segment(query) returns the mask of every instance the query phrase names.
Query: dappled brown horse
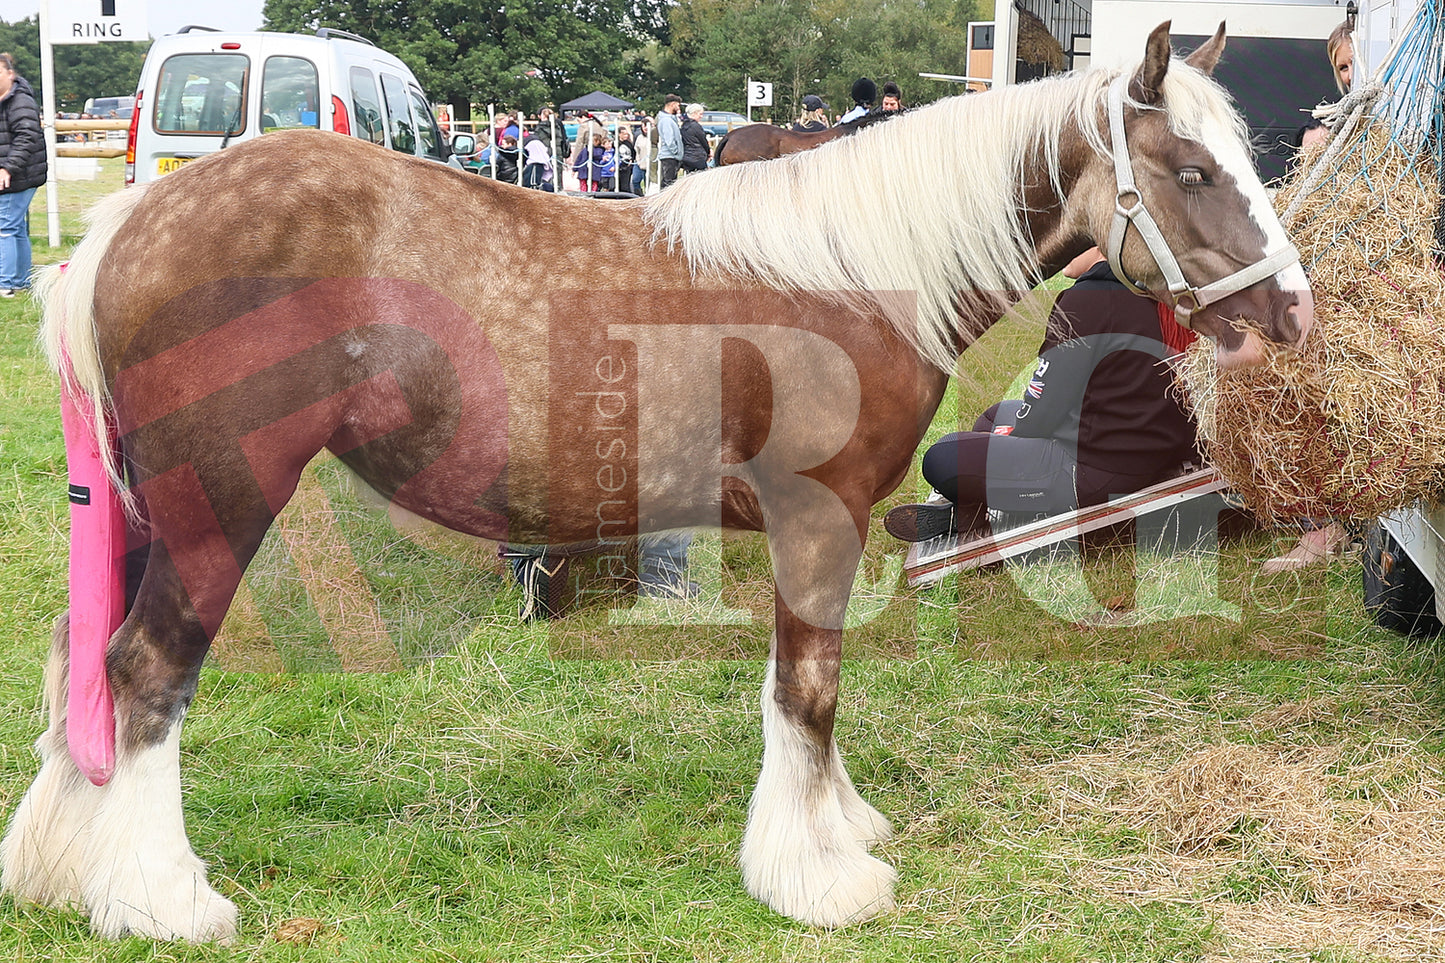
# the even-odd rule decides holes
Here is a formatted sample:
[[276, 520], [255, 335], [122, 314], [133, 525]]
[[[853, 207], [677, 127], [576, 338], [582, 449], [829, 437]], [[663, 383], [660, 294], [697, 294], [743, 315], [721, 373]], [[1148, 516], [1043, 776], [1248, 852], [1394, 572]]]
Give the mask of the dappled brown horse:
[[805, 151], [845, 136], [849, 136], [883, 121], [901, 116], [902, 112], [884, 112], [875, 110], [851, 121], [833, 126], [820, 131], [802, 132], [763, 123], [751, 124], [731, 130], [719, 140], [714, 150], [714, 162], [717, 167], [750, 161], [769, 159], [800, 151]]
[[[43, 764], [3, 840], [3, 888], [23, 901], [83, 906], [100, 933], [208, 940], [234, 936], [237, 906], [213, 890], [183, 831], [179, 738], [203, 659], [247, 565], [314, 454], [329, 448], [368, 486], [416, 514], [473, 535], [516, 542], [594, 542], [617, 534], [705, 524], [766, 531], [775, 570], [776, 621], [762, 695], [763, 758], [741, 849], [745, 888], [778, 911], [822, 927], [863, 920], [893, 906], [894, 869], [868, 852], [890, 825], [853, 787], [833, 736], [844, 615], [872, 506], [902, 482], [959, 354], [1023, 291], [1113, 232], [1115, 268], [1216, 340], [1223, 363], [1247, 361], [1258, 346], [1230, 322], [1248, 317], [1273, 341], [1297, 343], [1312, 319], [1305, 278], [1250, 163], [1238, 118], [1207, 74], [1222, 51], [1223, 31], [1186, 61], [1171, 60], [1167, 28], [1159, 28], [1137, 72], [1078, 74], [941, 102], [809, 152], [689, 179], [653, 198], [604, 205], [513, 188], [321, 132], [274, 134], [200, 160], [149, 187], [108, 200], [64, 276], [48, 276], [45, 339], [58, 365], [63, 344], [74, 370], [70, 386], [114, 417], [140, 553], [124, 621], [109, 639], [106, 672], [114, 699], [114, 770], [75, 762], [66, 751], [67, 632], [59, 630], [46, 682], [51, 724], [38, 743]], [[509, 244], [472, 250], [475, 223], [509, 224]], [[638, 288], [598, 289], [595, 265]], [[1134, 209], [1115, 228], [1118, 194]]]

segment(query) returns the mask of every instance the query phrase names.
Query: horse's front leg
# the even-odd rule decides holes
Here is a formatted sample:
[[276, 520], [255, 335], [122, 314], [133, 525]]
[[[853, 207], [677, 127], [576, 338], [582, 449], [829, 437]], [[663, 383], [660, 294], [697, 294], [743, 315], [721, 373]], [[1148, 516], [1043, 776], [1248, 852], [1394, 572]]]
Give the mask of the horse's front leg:
[[862, 545], [855, 526], [839, 524], [836, 513], [824, 510], [797, 514], [768, 532], [777, 578], [775, 630], [762, 697], [764, 751], [761, 772], [752, 800], [740, 858], [748, 892], [781, 913], [812, 925], [836, 927], [864, 920], [893, 908], [894, 868], [867, 853], [871, 844], [891, 834], [887, 820], [860, 797], [848, 776], [834, 738], [843, 620]]
[[[180, 763], [180, 739], [183, 719], [194, 696], [209, 637], [193, 606], [179, 601], [187, 595], [173, 563], [164, 550], [154, 550], [135, 609], [110, 642], [107, 663], [115, 698], [117, 747], [115, 776], [105, 787], [90, 833], [81, 894], [96, 933], [112, 938], [130, 934], [166, 939], [230, 941], [236, 934], [238, 907], [209, 886], [205, 865], [191, 849], [184, 824]], [[241, 573], [226, 555], [215, 554], [216, 568], [234, 570], [202, 590], [230, 596]]]

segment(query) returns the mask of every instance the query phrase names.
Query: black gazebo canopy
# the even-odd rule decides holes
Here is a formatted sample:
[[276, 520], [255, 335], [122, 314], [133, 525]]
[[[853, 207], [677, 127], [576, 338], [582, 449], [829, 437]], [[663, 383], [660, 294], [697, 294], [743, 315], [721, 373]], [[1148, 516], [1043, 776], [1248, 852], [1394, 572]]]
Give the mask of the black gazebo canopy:
[[618, 98], [604, 92], [597, 90], [569, 101], [560, 105], [562, 110], [582, 111], [591, 110], [619, 110], [633, 106], [632, 102]]

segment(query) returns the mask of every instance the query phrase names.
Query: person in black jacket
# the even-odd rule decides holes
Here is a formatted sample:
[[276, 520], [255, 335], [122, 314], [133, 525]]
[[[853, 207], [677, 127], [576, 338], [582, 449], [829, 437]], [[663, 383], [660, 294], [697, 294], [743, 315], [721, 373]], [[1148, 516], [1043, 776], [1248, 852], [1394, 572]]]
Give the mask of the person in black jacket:
[[29, 207], [36, 189], [47, 181], [47, 160], [39, 113], [32, 88], [26, 80], [15, 72], [13, 58], [10, 53], [0, 53], [0, 297], [13, 297], [15, 293], [30, 287], [31, 247], [29, 229]]
[[496, 180], [516, 184], [520, 183], [519, 168], [520, 155], [516, 137], [508, 134], [503, 136], [499, 145], [495, 151], [496, 162], [495, 169]]
[[806, 95], [803, 100], [803, 110], [798, 120], [792, 125], [791, 130], [806, 133], [822, 131], [829, 127], [826, 112], [829, 105], [816, 95]]
[[1185, 462], [1198, 461], [1196, 428], [1174, 395], [1169, 367], [1161, 361], [1183, 351], [1194, 337], [1152, 300], [1132, 294], [1115, 278], [1097, 246], [1074, 260], [1063, 272], [1077, 282], [1057, 298], [1034, 372], [1021, 399], [1001, 402], [980, 417], [973, 431], [952, 433], [930, 447], [923, 458], [922, 474], [941, 497], [922, 504], [898, 506], [885, 516], [885, 530], [904, 541], [924, 541], [946, 534], [983, 528], [990, 508], [1008, 512], [1054, 514], [1103, 503], [1113, 496], [1131, 493], [1180, 473]]
[[681, 166], [684, 171], [693, 172], [706, 170], [710, 151], [706, 128], [701, 125], [700, 121], [705, 108], [702, 104], [694, 103], [688, 107], [681, 128], [683, 155]]

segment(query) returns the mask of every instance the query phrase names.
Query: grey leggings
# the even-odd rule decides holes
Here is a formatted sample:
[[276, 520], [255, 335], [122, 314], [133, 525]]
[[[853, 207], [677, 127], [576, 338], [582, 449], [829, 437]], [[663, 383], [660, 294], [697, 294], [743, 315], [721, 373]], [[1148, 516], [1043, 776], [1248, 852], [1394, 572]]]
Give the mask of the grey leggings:
[[1101, 503], [1116, 495], [1136, 491], [1168, 475], [1178, 460], [1162, 459], [1158, 470], [1146, 475], [1126, 474], [1091, 468], [1077, 463], [1072, 445], [1053, 439], [991, 434], [996, 422], [1013, 423], [1020, 401], [1006, 401], [992, 407], [977, 420], [973, 431], [952, 433], [930, 446], [923, 458], [922, 473], [930, 485], [958, 506], [958, 525], [962, 530], [983, 524], [988, 508], [1009, 512], [1041, 514], [1056, 514]]

